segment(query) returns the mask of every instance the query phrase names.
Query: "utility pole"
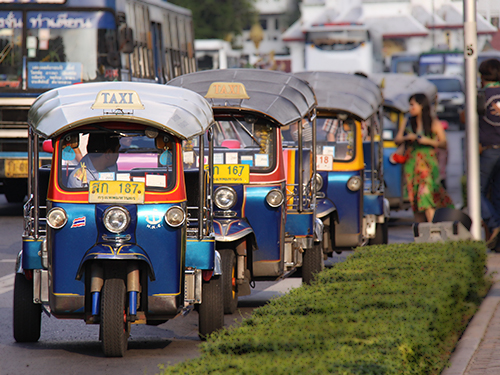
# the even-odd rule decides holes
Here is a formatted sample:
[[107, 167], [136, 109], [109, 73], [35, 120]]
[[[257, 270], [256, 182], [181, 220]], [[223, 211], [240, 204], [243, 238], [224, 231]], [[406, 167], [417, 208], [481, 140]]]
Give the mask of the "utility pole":
[[477, 108], [477, 42], [476, 5], [475, 0], [464, 0], [464, 48], [465, 70], [465, 90], [466, 142], [467, 170], [467, 191], [468, 211], [472, 221], [471, 234], [475, 240], [481, 240], [481, 207], [480, 184], [479, 157], [479, 140]]

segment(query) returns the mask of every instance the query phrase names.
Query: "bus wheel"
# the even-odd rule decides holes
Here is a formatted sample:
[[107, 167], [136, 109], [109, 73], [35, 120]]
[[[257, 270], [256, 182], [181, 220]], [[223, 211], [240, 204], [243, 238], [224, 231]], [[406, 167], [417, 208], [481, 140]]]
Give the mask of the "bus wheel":
[[217, 330], [222, 328], [224, 324], [224, 311], [222, 291], [222, 278], [219, 276], [214, 276], [207, 282], [203, 281], [202, 290], [202, 303], [198, 305], [199, 321], [199, 336], [202, 340], [206, 339], [208, 335]]
[[225, 250], [220, 250], [222, 261], [222, 290], [223, 294], [224, 314], [231, 314], [235, 312], [237, 308], [238, 302], [238, 298], [236, 280], [235, 276], [236, 270], [236, 257], [233, 250], [229, 249]]
[[369, 245], [374, 245], [387, 244], [388, 242], [388, 225], [387, 221], [384, 221], [384, 223], [378, 223], [376, 226], [376, 230], [375, 237], [369, 240]]
[[312, 248], [306, 249], [303, 254], [302, 277], [302, 282], [306, 284], [310, 284], [314, 278], [315, 274], [321, 271], [324, 265], [323, 260], [323, 254], [321, 244], [315, 242]]
[[127, 320], [126, 311], [126, 290], [124, 281], [121, 279], [106, 279], [103, 286], [101, 296], [101, 325], [102, 345], [105, 356], [110, 357], [123, 357], [127, 349], [127, 343], [130, 330], [130, 324]]
[[26, 278], [24, 274], [16, 273], [15, 277], [14, 292], [14, 300], [13, 329], [14, 337], [17, 342], [36, 342], [40, 339], [41, 323], [41, 315], [42, 309], [40, 304], [33, 303], [33, 281]]

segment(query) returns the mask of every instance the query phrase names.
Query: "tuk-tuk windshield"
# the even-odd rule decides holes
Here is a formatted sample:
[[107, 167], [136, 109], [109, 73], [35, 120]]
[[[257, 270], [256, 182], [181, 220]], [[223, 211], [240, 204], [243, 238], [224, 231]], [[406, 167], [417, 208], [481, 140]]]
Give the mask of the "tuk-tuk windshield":
[[85, 131], [72, 133], [61, 137], [59, 144], [59, 183], [61, 187], [70, 190], [88, 190], [90, 181], [128, 181], [145, 182], [146, 191], [166, 191], [172, 189], [175, 184], [175, 151], [175, 142], [172, 136], [158, 131], [149, 129], [150, 130], [118, 131]]
[[[276, 145], [276, 127], [266, 120], [257, 118], [252, 116], [226, 116], [217, 118], [213, 128], [214, 140], [214, 164], [249, 164], [251, 172], [266, 172], [274, 168], [275, 163]], [[185, 142], [183, 147], [185, 168], [187, 169], [195, 165], [199, 165], [198, 154], [198, 138]], [[207, 147], [207, 141], [204, 146]], [[205, 155], [207, 155], [208, 148]]]
[[336, 161], [350, 161], [354, 159], [356, 150], [355, 148], [356, 130], [356, 126], [353, 119], [342, 120], [335, 118], [319, 118], [316, 120], [317, 130], [317, 155], [332, 155]]

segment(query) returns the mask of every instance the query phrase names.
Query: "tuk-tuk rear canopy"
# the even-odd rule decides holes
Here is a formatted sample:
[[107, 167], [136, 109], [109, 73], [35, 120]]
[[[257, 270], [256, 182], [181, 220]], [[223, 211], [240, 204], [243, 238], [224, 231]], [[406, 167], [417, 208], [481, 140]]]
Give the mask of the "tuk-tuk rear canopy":
[[420, 93], [424, 93], [432, 104], [437, 96], [437, 89], [435, 85], [426, 79], [421, 77], [406, 74], [390, 73], [373, 74], [369, 78], [382, 87], [385, 106], [393, 108], [404, 113], [408, 112], [409, 108], [409, 99], [413, 94]]
[[382, 97], [381, 92], [378, 86], [368, 79], [364, 77], [350, 74], [331, 72], [312, 71], [314, 72], [300, 72], [293, 74], [296, 76], [307, 81], [312, 87], [316, 95], [318, 103], [318, 109], [333, 111], [338, 111], [352, 114], [363, 120], [367, 119], [376, 112], [382, 103]]
[[101, 82], [74, 85], [54, 89], [43, 94], [35, 101], [28, 113], [28, 123], [35, 133], [45, 138], [51, 138], [73, 128], [88, 124], [113, 121], [126, 121], [151, 126], [175, 135], [183, 139], [203, 134], [213, 121], [212, 109], [207, 101], [199, 95], [189, 90], [151, 83], [127, 82]]
[[288, 125], [301, 119], [311, 112], [316, 107], [316, 99], [313, 91], [308, 83], [288, 73], [253, 69], [225, 69], [223, 70], [212, 70], [193, 73], [180, 76], [168, 82], [168, 85], [183, 87], [194, 91], [203, 96], [207, 95], [211, 84], [215, 82], [226, 83], [242, 83], [245, 89], [248, 98], [233, 98], [229, 95], [225, 97], [212, 97], [208, 99], [214, 108], [222, 108], [227, 107], [262, 112], [282, 125]]

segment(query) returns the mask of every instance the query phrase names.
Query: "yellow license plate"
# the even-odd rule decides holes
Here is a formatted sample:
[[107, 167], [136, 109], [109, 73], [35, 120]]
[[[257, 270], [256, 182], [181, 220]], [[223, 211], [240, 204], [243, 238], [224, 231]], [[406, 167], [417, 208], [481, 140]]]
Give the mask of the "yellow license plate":
[[28, 159], [5, 159], [5, 165], [4, 163], [5, 173], [5, 177], [12, 178], [28, 178]]
[[111, 181], [90, 181], [89, 186], [89, 203], [121, 203], [140, 204], [144, 203], [145, 189], [145, 182]]
[[250, 166], [246, 164], [222, 164], [218, 165], [214, 165], [214, 174], [213, 172], [214, 183], [235, 183], [248, 184], [250, 180]]

